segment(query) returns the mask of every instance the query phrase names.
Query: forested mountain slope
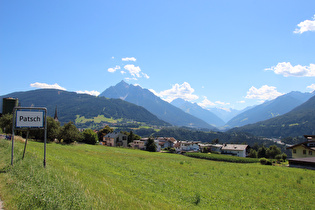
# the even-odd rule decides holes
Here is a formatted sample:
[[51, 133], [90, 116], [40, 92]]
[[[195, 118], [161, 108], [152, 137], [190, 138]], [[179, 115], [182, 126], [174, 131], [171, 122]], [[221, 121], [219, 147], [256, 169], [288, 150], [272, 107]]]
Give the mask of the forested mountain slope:
[[119, 99], [109, 99], [102, 97], [97, 97], [85, 94], [76, 94], [78, 93], [52, 89], [40, 89], [36, 90], [23, 92], [17, 92], [6, 95], [0, 97], [1, 101], [1, 108], [2, 106], [2, 98], [10, 97], [19, 99], [19, 102], [22, 107], [46, 107], [48, 111], [48, 115], [53, 117], [57, 106], [59, 122], [64, 123], [70, 121], [75, 121], [76, 115], [83, 116], [86, 118], [93, 118], [99, 115], [104, 115], [104, 117], [118, 119], [122, 118], [143, 122], [154, 125], [171, 125], [159, 119], [154, 115], [142, 107]]

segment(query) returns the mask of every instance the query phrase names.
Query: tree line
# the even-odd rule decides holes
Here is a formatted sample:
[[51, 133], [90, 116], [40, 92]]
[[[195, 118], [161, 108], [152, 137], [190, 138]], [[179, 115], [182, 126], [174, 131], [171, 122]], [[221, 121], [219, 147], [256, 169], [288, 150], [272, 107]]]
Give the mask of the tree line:
[[264, 146], [259, 146], [258, 144], [254, 144], [254, 146], [250, 148], [249, 157], [254, 158], [266, 158], [271, 159], [286, 160], [287, 156], [285, 153], [281, 153], [281, 149], [275, 145], [272, 145], [268, 148], [263, 145]]
[[[114, 131], [114, 130], [107, 125], [103, 128], [97, 131], [95, 131], [89, 128], [84, 130], [80, 132], [72, 121], [70, 121], [62, 126], [61, 127], [60, 122], [56, 121], [51, 117], [47, 116], [47, 142], [53, 142], [53, 141], [66, 144], [70, 144], [74, 142], [80, 142], [93, 145], [99, 142], [99, 140], [102, 140], [105, 135]], [[5, 132], [3, 133], [12, 134], [12, 124], [13, 114], [4, 114], [0, 119], [0, 133]], [[38, 129], [36, 130], [29, 130], [29, 138], [38, 141], [43, 141], [44, 137], [44, 129]], [[124, 134], [128, 136], [128, 144], [136, 139], [140, 139], [140, 137], [132, 132], [120, 131]], [[17, 130], [16, 134], [21, 136], [25, 138], [27, 133]]]

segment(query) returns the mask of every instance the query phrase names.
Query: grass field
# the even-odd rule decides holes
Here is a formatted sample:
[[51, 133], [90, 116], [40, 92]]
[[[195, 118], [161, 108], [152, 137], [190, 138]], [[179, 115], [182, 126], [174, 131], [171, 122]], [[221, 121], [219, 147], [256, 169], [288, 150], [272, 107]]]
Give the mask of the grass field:
[[14, 166], [10, 167], [10, 141], [0, 140], [0, 196], [4, 203], [6, 209], [242, 209], [246, 208], [255, 209], [310, 209], [314, 208], [315, 182], [315, 171], [283, 167], [266, 166], [255, 163], [231, 163], [192, 158], [176, 154], [152, 153], [137, 150], [87, 145], [69, 145], [47, 144], [47, 167], [43, 169], [43, 143], [29, 142], [25, 158], [21, 160], [24, 144], [17, 142], [15, 146], [15, 159]]

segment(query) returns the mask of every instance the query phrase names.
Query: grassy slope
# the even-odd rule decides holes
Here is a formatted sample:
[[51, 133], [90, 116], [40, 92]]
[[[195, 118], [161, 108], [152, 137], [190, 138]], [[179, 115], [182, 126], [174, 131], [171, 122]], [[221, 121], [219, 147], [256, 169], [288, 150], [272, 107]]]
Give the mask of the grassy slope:
[[313, 196], [315, 192], [315, 171], [282, 167], [263, 166], [258, 164], [240, 164], [220, 162], [191, 158], [174, 154], [152, 153], [136, 150], [98, 146], [85, 145], [67, 146], [52, 144], [47, 144], [47, 169], [42, 168], [43, 153], [43, 143], [30, 142], [27, 148], [26, 158], [22, 161], [20, 157], [23, 149], [23, 143], [16, 143], [15, 164], [13, 168], [10, 167], [10, 142], [0, 139], [0, 195], [8, 209], [24, 208], [29, 209], [39, 208], [52, 209], [63, 209], [67, 208], [84, 209], [151, 209], [155, 208], [162, 209], [221, 208], [261, 208], [273, 209], [277, 208], [284, 209], [290, 208], [303, 209], [311, 209], [313, 204]]

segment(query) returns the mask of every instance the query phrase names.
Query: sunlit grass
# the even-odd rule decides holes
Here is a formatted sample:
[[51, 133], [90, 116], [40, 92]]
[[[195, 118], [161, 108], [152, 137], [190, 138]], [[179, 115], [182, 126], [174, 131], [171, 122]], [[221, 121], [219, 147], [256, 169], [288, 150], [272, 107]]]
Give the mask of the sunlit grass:
[[83, 124], [87, 122], [101, 123], [102, 122], [115, 123], [120, 122], [123, 120], [121, 119], [106, 118], [104, 115], [98, 115], [97, 117], [89, 118], [85, 118], [84, 116], [76, 115], [75, 123], [78, 124]]
[[136, 150], [101, 146], [83, 145], [69, 145], [47, 144], [47, 166], [45, 170], [42, 165], [43, 155], [43, 143], [30, 142], [27, 148], [26, 158], [22, 161], [20, 157], [24, 146], [22, 143], [16, 143], [15, 160], [15, 165], [10, 168], [10, 141], [0, 140], [0, 187], [1, 197], [9, 209], [24, 208], [63, 209], [67, 208], [94, 209], [191, 209], [195, 208], [206, 209], [221, 208], [228, 209], [232, 208], [285, 209], [291, 208], [300, 209], [311, 209], [313, 205], [313, 197], [315, 193], [315, 171], [292, 168], [265, 166], [257, 164], [247, 164], [220, 162], [191, 158], [176, 154], [154, 153]]

